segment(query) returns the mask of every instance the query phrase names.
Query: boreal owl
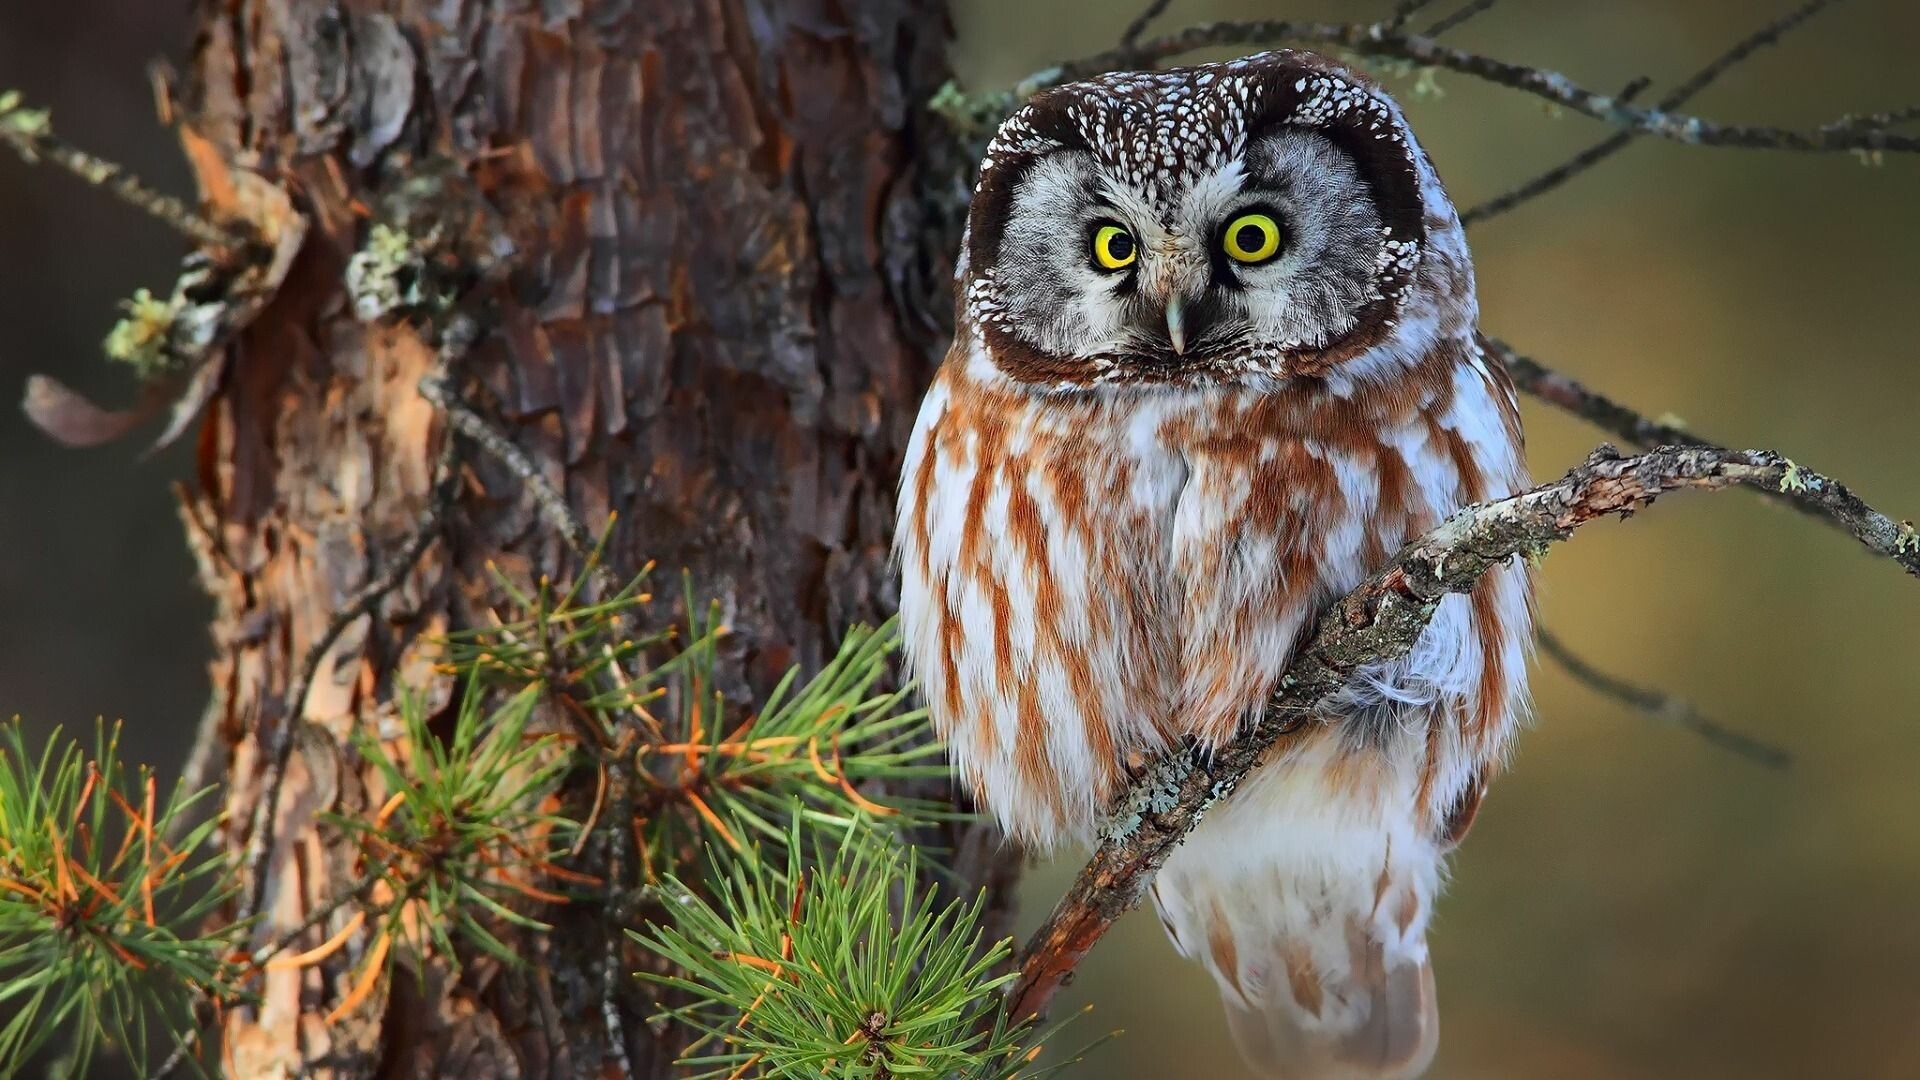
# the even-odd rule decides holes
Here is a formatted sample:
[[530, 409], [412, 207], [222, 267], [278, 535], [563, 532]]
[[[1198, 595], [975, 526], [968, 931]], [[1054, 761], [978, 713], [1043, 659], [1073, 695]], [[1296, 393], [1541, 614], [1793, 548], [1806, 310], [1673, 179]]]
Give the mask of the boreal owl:
[[[982, 162], [957, 275], [957, 335], [919, 414], [903, 473], [897, 541], [908, 659], [960, 778], [1012, 837], [1036, 849], [1088, 842], [1140, 763], [1184, 745], [1217, 746], [1254, 720], [1320, 611], [1457, 508], [1527, 487], [1518, 411], [1508, 374], [1479, 344], [1473, 271], [1457, 214], [1398, 106], [1365, 75], [1309, 52], [1279, 52], [1180, 70], [1112, 74], [1043, 92], [1003, 123]], [[1523, 709], [1532, 599], [1527, 567], [1509, 564], [1441, 604], [1409, 657], [1368, 667], [1327, 709], [1278, 744], [1227, 800], [1210, 811], [1160, 872], [1152, 893], [1172, 943], [1216, 977], [1237, 1044], [1264, 1076], [1405, 1078], [1424, 1071], [1438, 1046], [1437, 1014], [1426, 932], [1449, 852], [1468, 830]]]

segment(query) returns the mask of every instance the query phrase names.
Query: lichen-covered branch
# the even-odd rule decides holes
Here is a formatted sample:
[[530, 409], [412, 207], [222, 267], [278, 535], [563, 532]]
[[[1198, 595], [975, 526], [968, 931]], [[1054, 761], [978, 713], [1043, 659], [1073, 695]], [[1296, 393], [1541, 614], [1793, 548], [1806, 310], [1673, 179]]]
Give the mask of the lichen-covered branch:
[[1393, 59], [1470, 76], [1540, 98], [1552, 104], [1638, 134], [1651, 135], [1688, 144], [1819, 152], [1852, 151], [1920, 152], [1920, 136], [1904, 135], [1864, 121], [1835, 122], [1809, 131], [1761, 125], [1724, 124], [1660, 108], [1640, 109], [1615, 96], [1584, 88], [1559, 72], [1509, 62], [1442, 44], [1430, 36], [1408, 34], [1387, 23], [1329, 23], [1287, 20], [1203, 23], [1177, 33], [1118, 48], [1038, 73], [1021, 85], [1015, 96], [1110, 70], [1148, 66], [1203, 48], [1294, 45], [1344, 49], [1363, 56]]
[[57, 166], [156, 218], [200, 246], [216, 249], [232, 248], [247, 243], [248, 236], [215, 223], [191, 209], [180, 199], [155, 191], [124, 167], [79, 149], [54, 135], [47, 111], [24, 107], [16, 91], [0, 91], [0, 143], [4, 143], [30, 164], [44, 161]]
[[[1482, 336], [1482, 346], [1504, 363], [1518, 389], [1584, 420], [1636, 447], [1687, 446], [1719, 450], [1727, 449], [1664, 419], [1651, 419], [1518, 352], [1500, 339]], [[1920, 577], [1920, 536], [1910, 521], [1898, 521], [1874, 509], [1845, 486], [1787, 463], [1793, 467], [1785, 484], [1761, 492], [1847, 533], [1875, 554], [1891, 559], [1911, 576]]]
[[[1137, 905], [1158, 869], [1211, 805], [1231, 793], [1248, 771], [1278, 743], [1313, 723], [1337, 722], [1320, 711], [1360, 668], [1403, 656], [1410, 651], [1446, 594], [1468, 592], [1485, 572], [1511, 558], [1535, 556], [1592, 520], [1637, 512], [1663, 493], [1684, 489], [1717, 490], [1740, 485], [1770, 492], [1795, 487], [1803, 494], [1845, 492], [1840, 485], [1769, 451], [1739, 451], [1697, 446], [1666, 447], [1628, 458], [1605, 445], [1558, 480], [1509, 498], [1467, 507], [1403, 549], [1389, 565], [1329, 608], [1294, 658], [1258, 723], [1218, 751], [1205, 755], [1178, 753], [1159, 759], [1120, 801], [1093, 856], [1023, 953], [1021, 975], [1010, 996], [1016, 1018], [1043, 1013], [1065, 978], [1119, 916]], [[1810, 504], [1836, 516], [1850, 512], [1818, 496]]]

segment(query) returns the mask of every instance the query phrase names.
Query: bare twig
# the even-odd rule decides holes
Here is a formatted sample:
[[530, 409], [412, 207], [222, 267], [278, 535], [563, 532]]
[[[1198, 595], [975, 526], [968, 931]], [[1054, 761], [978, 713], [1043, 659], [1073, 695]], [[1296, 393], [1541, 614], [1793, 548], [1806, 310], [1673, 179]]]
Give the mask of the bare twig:
[[318, 638], [307, 650], [289, 694], [284, 715], [267, 748], [268, 770], [263, 793], [253, 812], [246, 861], [247, 872], [241, 909], [243, 920], [259, 916], [264, 903], [266, 872], [274, 844], [278, 803], [307, 697], [324, 659], [343, 632], [356, 620], [371, 613], [385, 595], [397, 587], [441, 530], [442, 520], [458, 489], [458, 472], [453, 466], [455, 441], [449, 432], [442, 447], [434, 489], [425, 513], [396, 555], [336, 612]]
[[1435, 0], [1399, 0], [1392, 14], [1383, 24], [1390, 30], [1398, 31], [1405, 27], [1418, 12], [1432, 4]]
[[[1778, 17], [1731, 47], [1658, 102], [1655, 110], [1665, 112], [1681, 107], [1727, 72], [1763, 48], [1776, 44], [1786, 35], [1840, 0], [1811, 0], [1794, 10]], [[1642, 133], [1635, 131], [1620, 131], [1592, 145], [1560, 165], [1525, 182], [1506, 193], [1468, 209], [1460, 215], [1463, 226], [1493, 218], [1558, 187], [1624, 149]], [[1880, 123], [1863, 122], [1853, 126], [1858, 130], [1871, 130], [1893, 126], [1890, 122]], [[1624, 91], [1617, 100], [1628, 102], [1632, 95]]]
[[1498, 0], [1471, 0], [1466, 5], [1437, 21], [1425, 31], [1424, 37], [1437, 38], [1449, 32], [1489, 9], [1495, 4]]
[[1878, 129], [1895, 127], [1920, 120], [1920, 103], [1878, 113], [1857, 116], [1848, 115], [1825, 126], [1829, 129]]
[[[1503, 362], [1518, 389], [1584, 420], [1636, 447], [1679, 445], [1721, 450], [1725, 448], [1673, 423], [1650, 419], [1517, 352], [1498, 338], [1481, 337], [1483, 348]], [[1920, 578], [1920, 536], [1910, 522], [1896, 521], [1871, 507], [1843, 485], [1796, 469], [1789, 484], [1762, 493], [1843, 530], [1872, 552], [1895, 562], [1910, 575]]]
[[199, 1045], [201, 1037], [214, 1015], [213, 1003], [204, 996], [195, 998], [191, 1006], [192, 1021], [186, 1029], [176, 1034], [173, 1051], [148, 1076], [148, 1080], [166, 1080], [179, 1070], [195, 1052]]
[[170, 227], [198, 245], [213, 248], [229, 248], [243, 245], [251, 239], [247, 234], [227, 228], [199, 214], [181, 200], [152, 189], [124, 167], [81, 150], [53, 134], [45, 112], [20, 107], [16, 93], [0, 93], [0, 139], [29, 164], [48, 162], [103, 190]]
[[1410, 543], [1387, 567], [1330, 607], [1290, 665], [1256, 725], [1212, 754], [1173, 753], [1158, 760], [1118, 803], [1094, 855], [1022, 954], [1021, 975], [1010, 994], [1012, 1015], [1023, 1018], [1044, 1012], [1061, 983], [1117, 918], [1138, 903], [1156, 872], [1209, 806], [1227, 795], [1274, 744], [1317, 723], [1338, 722], [1320, 712], [1361, 667], [1401, 658], [1414, 646], [1444, 595], [1469, 591], [1485, 572], [1515, 556], [1536, 554], [1593, 520], [1643, 509], [1662, 493], [1683, 489], [1715, 490], [1739, 485], [1774, 491], [1795, 484], [1822, 491], [1842, 490], [1838, 484], [1767, 451], [1734, 451], [1701, 447], [1666, 447], [1632, 458], [1603, 447], [1559, 480], [1512, 497], [1462, 509], [1431, 533]]
[[1521, 92], [1623, 129], [1694, 145], [1776, 149], [1808, 152], [1869, 151], [1920, 152], [1920, 137], [1848, 124], [1803, 130], [1757, 125], [1723, 124], [1671, 111], [1636, 108], [1611, 95], [1585, 89], [1558, 72], [1512, 63], [1444, 45], [1429, 37], [1404, 34], [1383, 23], [1324, 23], [1282, 20], [1201, 24], [1180, 32], [1075, 61], [1031, 76], [1016, 92], [1017, 97], [1044, 87], [1121, 68], [1149, 65], [1199, 49], [1227, 46], [1298, 44], [1347, 49], [1362, 55], [1395, 58], [1424, 66], [1453, 71]]
[[[573, 512], [565, 498], [548, 479], [529, 455], [456, 394], [444, 376], [435, 373], [421, 380], [419, 392], [443, 412], [452, 426], [509, 469], [526, 488], [542, 517], [583, 559], [590, 556], [596, 545], [594, 536]], [[601, 597], [617, 596], [621, 586], [605, 563], [591, 562], [590, 572]]]
[[1152, 0], [1125, 28], [1119, 40], [1121, 48], [1129, 48], [1135, 45], [1140, 37], [1152, 23], [1163, 14], [1171, 4], [1172, 0]]
[[1536, 627], [1535, 638], [1540, 652], [1561, 667], [1573, 679], [1602, 696], [1616, 700], [1650, 717], [1691, 733], [1720, 748], [1767, 768], [1783, 770], [1791, 766], [1792, 758], [1790, 751], [1720, 724], [1686, 700], [1660, 690], [1641, 686], [1601, 670], [1573, 651], [1556, 635], [1544, 627]]

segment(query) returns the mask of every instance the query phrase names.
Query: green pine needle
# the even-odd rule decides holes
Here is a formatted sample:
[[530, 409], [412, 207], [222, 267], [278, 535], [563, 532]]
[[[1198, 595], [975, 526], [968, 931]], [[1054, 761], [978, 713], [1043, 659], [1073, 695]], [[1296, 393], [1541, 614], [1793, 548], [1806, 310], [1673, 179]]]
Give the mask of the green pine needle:
[[[150, 1047], [171, 1045], [172, 1031], [189, 1029], [195, 991], [235, 997], [240, 972], [228, 962], [240, 927], [200, 934], [198, 927], [227, 900], [233, 886], [219, 854], [198, 855], [218, 820], [205, 821], [171, 844], [165, 838], [206, 792], [159, 797], [154, 775], [143, 769], [130, 776], [118, 756], [119, 726], [99, 725], [92, 755], [56, 734], [37, 758], [28, 752], [18, 718], [0, 727], [0, 1075], [10, 1075], [57, 1033], [72, 1035], [64, 1066], [71, 1075], [83, 1075], [102, 1042], [116, 1045], [134, 1062], [147, 1062]], [[149, 1039], [155, 1025], [163, 1038]]]
[[651, 868], [694, 865], [705, 847], [739, 853], [758, 843], [778, 853], [788, 838], [796, 814], [803, 823], [845, 835], [861, 820], [864, 828], [900, 833], [958, 816], [938, 801], [871, 794], [871, 787], [946, 776], [924, 709], [910, 709], [908, 689], [882, 690], [898, 640], [895, 623], [850, 629], [833, 661], [803, 685], [797, 668], [789, 671], [756, 714], [737, 719], [716, 687], [718, 645], [724, 634], [714, 608], [705, 618], [692, 620], [689, 646], [653, 675], [664, 680], [665, 741], [640, 748], [638, 765], [648, 782], [635, 798]]
[[[817, 841], [803, 845], [797, 808], [781, 860], [771, 853], [752, 849], [743, 859], [715, 851], [722, 866], [710, 901], [674, 876], [666, 879], [666, 922], [634, 934], [635, 940], [679, 969], [674, 974], [641, 976], [693, 1000], [659, 1013], [704, 1034], [683, 1059], [693, 1077], [830, 1077], [860, 1080], [913, 1077], [994, 1080], [1043, 1076], [1061, 1067], [1029, 1064], [1038, 1052], [1026, 1027], [1005, 1022], [999, 990], [1015, 976], [994, 973], [1011, 955], [1010, 940], [984, 945], [980, 926], [983, 898], [943, 904], [921, 873], [917, 856], [863, 819], [832, 839], [831, 854]], [[811, 865], [801, 854], [813, 847]]]
[[[495, 932], [504, 925], [543, 931], [549, 927], [525, 911], [567, 899], [543, 886], [578, 829], [575, 823], [541, 807], [570, 763], [570, 755], [556, 738], [528, 736], [527, 728], [540, 694], [530, 686], [491, 710], [483, 710], [481, 686], [471, 680], [457, 708], [450, 738], [434, 736], [419, 698], [403, 695], [399, 711], [403, 730], [393, 749], [371, 734], [358, 735], [358, 749], [385, 781], [386, 802], [372, 818], [334, 816], [330, 819], [355, 837], [372, 870], [386, 882], [396, 899], [386, 909], [384, 931], [420, 952], [430, 946], [437, 957], [457, 964], [456, 938], [510, 965], [521, 959]], [[427, 940], [411, 940], [407, 927], [417, 928]]]

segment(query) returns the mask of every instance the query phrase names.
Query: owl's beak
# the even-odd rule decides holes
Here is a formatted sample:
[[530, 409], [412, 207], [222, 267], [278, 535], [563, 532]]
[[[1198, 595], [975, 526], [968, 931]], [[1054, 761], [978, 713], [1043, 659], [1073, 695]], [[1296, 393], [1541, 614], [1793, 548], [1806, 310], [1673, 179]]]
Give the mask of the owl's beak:
[[1165, 309], [1165, 319], [1169, 340], [1175, 355], [1183, 355], [1185, 350], [1185, 333], [1183, 315], [1183, 300], [1177, 292], [1168, 297]]

